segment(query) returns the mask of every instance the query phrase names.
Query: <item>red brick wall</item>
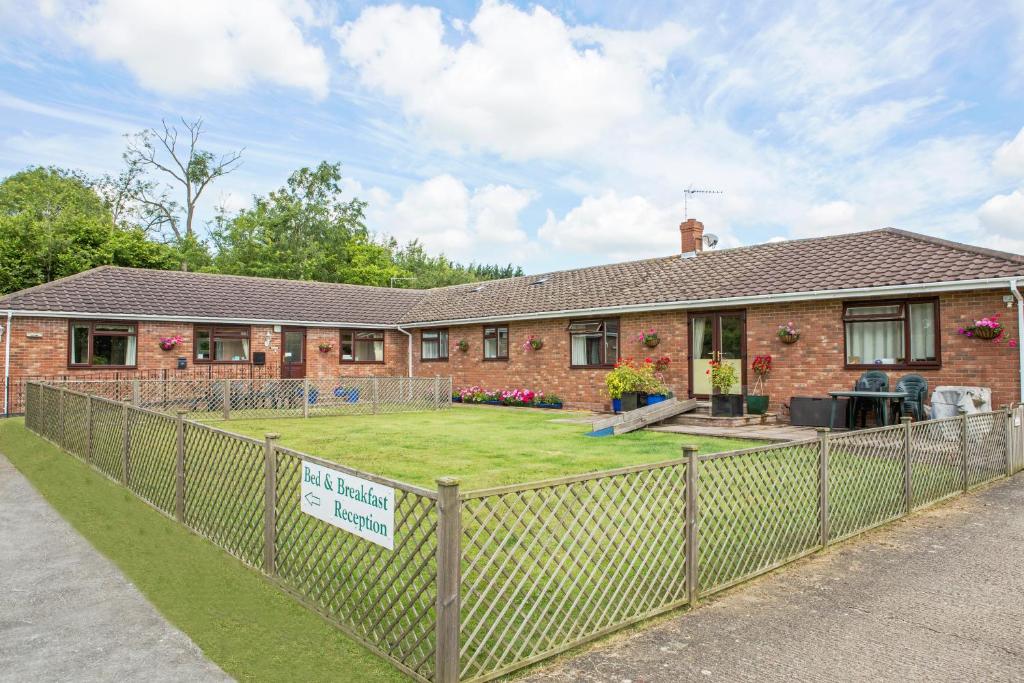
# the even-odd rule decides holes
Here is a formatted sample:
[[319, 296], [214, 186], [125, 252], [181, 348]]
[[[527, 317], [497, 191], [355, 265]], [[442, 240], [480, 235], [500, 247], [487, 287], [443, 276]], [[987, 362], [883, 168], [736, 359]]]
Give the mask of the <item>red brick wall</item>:
[[[450, 362], [420, 362], [419, 332], [414, 333], [415, 374], [423, 376], [452, 376], [455, 388], [478, 385], [488, 389], [525, 388], [554, 392], [574, 406], [607, 410], [609, 402], [602, 383], [606, 370], [569, 369], [568, 318], [509, 323], [510, 342], [509, 361], [482, 361], [482, 325], [450, 327]], [[774, 370], [767, 387], [775, 411], [793, 395], [823, 396], [830, 390], [851, 388], [863, 370], [844, 370], [844, 330], [840, 300], [752, 306], [746, 309], [748, 366], [755, 355], [770, 353], [774, 358]], [[1004, 342], [1000, 344], [972, 339], [956, 334], [960, 325], [998, 312], [1010, 338], [1018, 339], [1015, 309], [1007, 309], [1002, 300], [1007, 290], [947, 294], [940, 296], [941, 369], [916, 371], [927, 379], [931, 388], [942, 384], [990, 386], [995, 406], [1019, 399], [1018, 351]], [[624, 357], [669, 356], [672, 360], [666, 382], [680, 397], [688, 394], [688, 336], [686, 311], [620, 315], [621, 353]], [[785, 345], [775, 335], [778, 326], [791, 320], [801, 332], [801, 339], [793, 345]], [[650, 327], [656, 328], [663, 342], [655, 349], [648, 349], [635, 340], [637, 333]], [[545, 341], [541, 351], [524, 351], [520, 346], [531, 334]], [[459, 339], [466, 339], [471, 346], [465, 354], [457, 349]], [[894, 371], [889, 373], [893, 385], [905, 371]]]
[[[11, 377], [64, 375], [83, 378], [112, 373], [108, 368], [69, 368], [68, 363], [68, 319], [15, 317], [13, 321], [11, 343]], [[248, 364], [203, 364], [193, 362], [193, 324], [172, 322], [139, 322], [138, 329], [137, 367], [138, 372], [176, 371], [178, 357], [187, 358], [189, 372], [201, 372], [210, 367], [213, 375], [243, 372]], [[342, 375], [375, 375], [382, 376], [405, 375], [407, 371], [405, 336], [398, 332], [388, 330], [385, 334], [385, 364], [341, 364], [339, 356], [339, 330], [325, 328], [308, 328], [306, 345], [307, 359], [307, 377], [324, 378]], [[274, 376], [280, 375], [281, 334], [271, 326], [252, 325], [250, 333], [250, 353], [265, 352], [266, 364], [261, 372]], [[179, 335], [184, 341], [171, 351], [161, 350], [158, 339]], [[318, 351], [319, 342], [327, 340], [334, 345], [328, 354]], [[41, 334], [38, 338], [28, 335]]]
[[[419, 376], [452, 376], [455, 388], [480, 385], [488, 389], [527, 388], [557, 394], [573, 406], [607, 410], [609, 402], [604, 390], [605, 369], [570, 369], [568, 318], [509, 323], [510, 344], [508, 361], [483, 361], [482, 325], [455, 326], [449, 329], [449, 362], [421, 362], [419, 330], [413, 331], [414, 372]], [[794, 395], [824, 395], [828, 390], [850, 388], [862, 371], [843, 369], [844, 346], [841, 301], [755, 305], [747, 308], [747, 362], [756, 355], [770, 353], [775, 358], [774, 371], [767, 386], [774, 411]], [[1019, 399], [1018, 350], [1007, 345], [971, 339], [956, 334], [958, 327], [979, 317], [999, 313], [1010, 338], [1018, 339], [1015, 311], [1002, 302], [1005, 290], [945, 294], [940, 297], [941, 369], [920, 371], [932, 387], [942, 384], [989, 386], [996, 406]], [[673, 362], [666, 374], [667, 383], [680, 397], [688, 394], [688, 336], [686, 311], [620, 315], [621, 353], [624, 357], [669, 356]], [[109, 371], [67, 368], [68, 322], [64, 319], [15, 318], [12, 339], [12, 375], [70, 375], [83, 377]], [[397, 331], [386, 331], [384, 364], [340, 364], [339, 359], [339, 335], [336, 329], [307, 328], [307, 377], [323, 378], [341, 375], [406, 375], [406, 336]], [[139, 325], [138, 370], [174, 370], [179, 355], [187, 357], [190, 371], [207, 367], [192, 362], [192, 323], [144, 322]], [[280, 335], [268, 326], [252, 326], [251, 350], [267, 353], [266, 373], [279, 375]], [[801, 339], [794, 345], [783, 345], [774, 334], [778, 326], [791, 320], [801, 332]], [[635, 340], [637, 335], [653, 326], [663, 340], [656, 349], [648, 349]], [[160, 350], [157, 339], [178, 334], [185, 342], [169, 353]], [[523, 351], [522, 344], [531, 334], [545, 341], [540, 351]], [[321, 353], [317, 347], [322, 340], [334, 345], [329, 353]], [[470, 342], [465, 354], [456, 348], [460, 338]], [[215, 375], [218, 370], [237, 371], [237, 366], [213, 366]], [[41, 333], [41, 339], [27, 338], [29, 332]], [[893, 383], [903, 373], [890, 372]]]

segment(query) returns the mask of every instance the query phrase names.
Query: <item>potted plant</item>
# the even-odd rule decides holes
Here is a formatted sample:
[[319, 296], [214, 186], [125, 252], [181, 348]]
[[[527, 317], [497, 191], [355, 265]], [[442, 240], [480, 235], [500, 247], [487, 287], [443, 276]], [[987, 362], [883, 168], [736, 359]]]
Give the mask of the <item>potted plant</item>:
[[540, 408], [555, 409], [561, 409], [563, 406], [563, 402], [561, 398], [554, 394], [546, 394], [543, 392], [537, 392], [535, 399], [535, 406]]
[[641, 332], [636, 338], [638, 342], [649, 348], [654, 348], [658, 346], [660, 342], [660, 338], [657, 332], [653, 327], [645, 332]]
[[534, 351], [538, 351], [542, 348], [544, 344], [543, 340], [531, 334], [522, 344], [522, 348], [524, 352]]
[[159, 341], [160, 348], [165, 351], [173, 350], [177, 345], [183, 343], [183, 339], [179, 334], [174, 336], [165, 338], [160, 338]]
[[631, 359], [620, 359], [605, 377], [606, 388], [612, 401], [614, 412], [621, 412], [635, 410], [639, 405], [639, 394], [643, 390], [644, 382], [640, 372]]
[[328, 353], [334, 348], [332, 342], [322, 342], [318, 344], [318, 348], [321, 353]]
[[664, 401], [669, 397], [670, 393], [664, 382], [664, 376], [663, 371], [667, 369], [672, 361], [667, 355], [657, 359], [645, 358], [644, 365], [641, 371], [644, 381], [643, 391], [646, 399], [641, 401], [646, 405], [651, 405]]
[[469, 343], [466, 339], [462, 339], [457, 343], [457, 347], [462, 353], [466, 353], [469, 348]]
[[786, 344], [791, 344], [796, 342], [801, 337], [792, 320], [784, 325], [780, 325], [776, 334], [781, 341]]
[[717, 417], [735, 417], [743, 415], [743, 394], [729, 394], [732, 387], [737, 384], [739, 380], [735, 366], [730, 363], [724, 363], [720, 361], [712, 361], [708, 373], [711, 377], [711, 383], [714, 390], [712, 397], [711, 414]]
[[746, 397], [747, 412], [753, 414], [762, 414], [766, 412], [769, 404], [769, 396], [764, 393], [764, 385], [772, 368], [772, 355], [759, 355], [754, 358], [751, 367], [755, 375], [755, 381], [753, 392]]

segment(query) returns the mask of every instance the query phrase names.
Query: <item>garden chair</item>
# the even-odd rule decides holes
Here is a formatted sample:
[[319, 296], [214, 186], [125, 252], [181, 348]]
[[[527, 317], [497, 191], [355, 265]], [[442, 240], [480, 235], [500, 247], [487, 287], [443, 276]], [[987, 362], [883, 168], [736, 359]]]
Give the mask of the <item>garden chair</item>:
[[[881, 412], [886, 406], [877, 399], [854, 397], [850, 402], [851, 417], [850, 426], [855, 427], [857, 423], [857, 416], [862, 415], [861, 426], [866, 426], [867, 414], [870, 409], [874, 408], [877, 422], [881, 425]], [[856, 383], [854, 389], [856, 391], [884, 392], [889, 390], [889, 379], [885, 372], [877, 370], [871, 370], [863, 373]]]
[[903, 401], [901, 416], [905, 413], [912, 416], [917, 421], [925, 420], [924, 407], [924, 400], [928, 390], [928, 381], [918, 374], [907, 374], [896, 383], [896, 391], [907, 392], [907, 398]]

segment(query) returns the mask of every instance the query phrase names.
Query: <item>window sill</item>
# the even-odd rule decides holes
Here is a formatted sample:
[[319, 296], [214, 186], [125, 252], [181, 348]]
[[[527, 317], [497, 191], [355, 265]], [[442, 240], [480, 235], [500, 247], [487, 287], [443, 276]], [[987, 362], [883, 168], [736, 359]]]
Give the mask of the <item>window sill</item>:
[[447, 362], [449, 361], [449, 358], [432, 358], [431, 359], [421, 358], [420, 362], [426, 363]]
[[506, 357], [484, 358], [481, 360], [484, 362], [506, 362], [510, 359], [507, 355]]
[[614, 364], [599, 364], [597, 365], [570, 365], [568, 369], [575, 370], [606, 370], [615, 368]]
[[69, 370], [135, 370], [139, 367], [135, 365], [128, 366], [124, 365], [69, 365], [67, 366]]

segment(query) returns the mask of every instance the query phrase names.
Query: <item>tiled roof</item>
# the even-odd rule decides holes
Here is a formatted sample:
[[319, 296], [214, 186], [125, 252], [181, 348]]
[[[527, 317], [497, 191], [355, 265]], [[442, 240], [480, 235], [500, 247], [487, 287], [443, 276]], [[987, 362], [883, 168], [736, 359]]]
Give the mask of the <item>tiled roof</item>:
[[403, 318], [407, 323], [465, 319], [599, 308], [867, 287], [891, 286], [1024, 275], [1024, 257], [966, 245], [894, 229], [889, 228], [858, 233], [763, 244], [747, 247], [703, 252], [690, 259], [680, 255], [514, 278], [475, 285], [462, 285], [432, 290]]
[[189, 318], [234, 319], [286, 322], [373, 324], [392, 325], [425, 295], [426, 291], [213, 274], [152, 270], [104, 266], [0, 298], [0, 309], [72, 312], [103, 315], [164, 316], [168, 319]]
[[128, 315], [320, 323], [381, 325], [412, 324], [678, 302], [997, 278], [1024, 277], [1024, 256], [994, 251], [888, 228], [873, 231], [704, 252], [688, 259], [680, 255], [427, 290], [396, 289], [208, 274], [102, 267], [0, 298], [0, 309], [66, 312], [94, 315]]

